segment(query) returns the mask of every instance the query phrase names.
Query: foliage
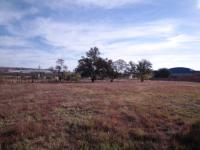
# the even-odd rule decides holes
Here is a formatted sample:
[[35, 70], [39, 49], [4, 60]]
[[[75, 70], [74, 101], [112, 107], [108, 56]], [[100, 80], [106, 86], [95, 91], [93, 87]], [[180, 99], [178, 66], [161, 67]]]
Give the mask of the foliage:
[[79, 72], [82, 77], [90, 77], [92, 82], [94, 82], [97, 78], [98, 77], [102, 79], [106, 78], [104, 77], [110, 77], [112, 81], [113, 80], [115, 75], [114, 69], [112, 68], [112, 64], [113, 64], [111, 60], [105, 59], [100, 57], [100, 53], [98, 48], [97, 47], [93, 47], [95, 48], [91, 48], [87, 53], [86, 51], [86, 57], [82, 57], [79, 61], [78, 67], [75, 70], [78, 74]]
[[118, 72], [120, 74], [124, 74], [127, 68], [128, 64], [126, 63], [127, 62], [122, 59], [120, 59], [116, 61], [113, 63], [113, 66], [116, 72]]
[[152, 66], [151, 62], [150, 62], [147, 60], [141, 60], [141, 62], [140, 60], [136, 66], [137, 75], [141, 82], [143, 82], [147, 77], [148, 79], [148, 77], [152, 72]]
[[166, 78], [170, 77], [171, 74], [169, 70], [165, 68], [161, 68], [163, 69], [159, 69], [159, 70], [154, 72], [154, 78]]
[[67, 70], [67, 66], [63, 64], [66, 62], [62, 59], [60, 57], [58, 60], [57, 58], [55, 70], [56, 68], [58, 75], [60, 82], [64, 77], [64, 72], [68, 71]]
[[125, 72], [125, 73], [129, 75], [136, 75], [136, 73], [137, 69], [136, 71], [137, 65], [132, 61], [131, 60], [127, 66], [127, 68]]
[[100, 52], [98, 48], [97, 47], [93, 47], [95, 48], [91, 48], [87, 53], [86, 51], [86, 56], [92, 60], [94, 61], [98, 59], [100, 56]]
[[57, 72], [61, 72], [62, 69], [64, 64], [64, 60], [62, 59], [57, 59], [56, 63], [57, 65], [56, 64], [56, 69], [59, 71]]
[[111, 82], [113, 82], [113, 81], [116, 77], [117, 79], [118, 73], [114, 68], [113, 61], [111, 60], [107, 60], [107, 64], [106, 62], [107, 66], [107, 69], [106, 67], [107, 72], [107, 76], [109, 77]]
[[178, 134], [177, 137], [178, 142], [182, 144], [180, 145], [184, 145], [185, 146], [181, 146], [183, 150], [199, 150], [200, 148], [200, 144], [199, 146], [200, 140], [200, 122], [198, 122], [200, 121], [196, 122], [189, 126], [188, 129], [186, 128], [185, 127], [183, 132]]
[[98, 72], [97, 63], [100, 58], [99, 56], [100, 54], [99, 49], [97, 47], [93, 47], [95, 48], [91, 48], [87, 53], [86, 51], [86, 57], [83, 57], [82, 55], [82, 59], [79, 60], [79, 64], [77, 68], [75, 70], [76, 72], [81, 74], [82, 77], [90, 77], [92, 82], [93, 82], [97, 79], [96, 78]]
[[80, 74], [73, 72], [64, 72], [64, 80], [69, 81], [79, 81], [81, 78]]
[[93, 83], [96, 78], [96, 67], [92, 61], [93, 60], [91, 60], [88, 58], [81, 57], [83, 58], [79, 60], [79, 64], [77, 68], [76, 67], [76, 72], [81, 74], [82, 77], [90, 77]]

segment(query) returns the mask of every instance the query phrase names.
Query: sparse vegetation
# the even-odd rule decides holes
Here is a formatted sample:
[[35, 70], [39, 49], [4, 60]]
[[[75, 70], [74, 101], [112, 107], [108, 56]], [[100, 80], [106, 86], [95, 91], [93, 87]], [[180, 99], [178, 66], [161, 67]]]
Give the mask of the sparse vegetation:
[[198, 149], [199, 137], [200, 105], [199, 106], [200, 96], [200, 86], [198, 83], [153, 81], [147, 81], [141, 84], [137, 81], [118, 81], [111, 84], [107, 82], [99, 81], [93, 84], [89, 83], [47, 84], [49, 83], [21, 84], [0, 84], [0, 150], [10, 150], [14, 149], [18, 150], [25, 149], [29, 150], [33, 149], [50, 150], [62, 149], [103, 150], [129, 150], [136, 149], [140, 150], [149, 149], [163, 150], [174, 149]]

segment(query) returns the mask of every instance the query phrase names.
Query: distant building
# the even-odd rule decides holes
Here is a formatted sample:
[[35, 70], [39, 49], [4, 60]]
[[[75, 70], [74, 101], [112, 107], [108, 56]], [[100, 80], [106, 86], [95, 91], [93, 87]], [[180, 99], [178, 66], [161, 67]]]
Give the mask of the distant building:
[[53, 70], [45, 69], [41, 69], [27, 68], [20, 68], [14, 67], [16, 68], [12, 67], [14, 68], [8, 67], [0, 67], [0, 73], [7, 74], [15, 74], [13, 73], [17, 74], [15, 73], [30, 74], [34, 73], [45, 74], [53, 74], [54, 72]]
[[8, 73], [22, 73], [26, 74], [35, 73], [39, 73], [52, 74], [53, 72], [49, 70], [45, 69], [10, 69], [9, 68]]

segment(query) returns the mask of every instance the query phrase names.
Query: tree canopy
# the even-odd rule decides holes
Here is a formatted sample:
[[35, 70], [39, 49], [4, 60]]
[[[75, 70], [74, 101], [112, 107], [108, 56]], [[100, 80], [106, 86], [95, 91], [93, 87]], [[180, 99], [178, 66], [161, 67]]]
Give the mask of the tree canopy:
[[170, 77], [171, 73], [169, 69], [163, 68], [160, 69], [154, 72], [154, 78], [166, 78]]
[[77, 62], [79, 62], [78, 66], [75, 70], [76, 72], [81, 74], [82, 77], [90, 77], [91, 81], [94, 82], [97, 78], [98, 77], [104, 79], [105, 77], [109, 77], [113, 79], [112, 80], [114, 79], [114, 69], [112, 67], [112, 61], [104, 58], [100, 57], [100, 52], [98, 48], [97, 47], [93, 47], [95, 48], [91, 48], [87, 53], [86, 51], [86, 57], [82, 56], [82, 58]]
[[139, 61], [137, 65], [136, 66], [136, 71], [137, 75], [141, 82], [143, 82], [152, 72], [152, 65], [150, 61], [144, 59], [144, 60]]
[[105, 58], [107, 59], [102, 58], [100, 54], [101, 54], [98, 48], [97, 47], [93, 47], [95, 48], [91, 48], [87, 53], [86, 51], [86, 56], [82, 56], [80, 60], [78, 61], [78, 65], [76, 69], [75, 68], [76, 73], [78, 73], [83, 77], [89, 77], [91, 80], [93, 82], [98, 79], [110, 78], [110, 80], [111, 82], [120, 75], [133, 75], [138, 77], [142, 82], [151, 74], [152, 70], [152, 65], [150, 61], [144, 60], [139, 61], [138, 64], [135, 64], [135, 63], [131, 61], [127, 64], [126, 61], [125, 61], [121, 59], [118, 60], [113, 62], [112, 60]]

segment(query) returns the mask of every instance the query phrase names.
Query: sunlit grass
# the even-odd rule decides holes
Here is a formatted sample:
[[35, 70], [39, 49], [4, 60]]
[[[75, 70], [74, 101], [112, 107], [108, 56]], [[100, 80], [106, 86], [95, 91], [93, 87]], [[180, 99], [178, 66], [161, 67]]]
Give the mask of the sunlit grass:
[[[149, 81], [142, 83], [135, 81], [118, 81], [113, 83], [101, 82], [90, 84], [92, 83], [56, 84], [24, 84], [0, 85], [0, 139], [1, 149], [53, 149], [74, 149], [93, 150], [97, 149], [102, 150], [112, 150], [122, 149], [126, 150], [133, 149], [156, 149], [189, 148], [181, 142], [183, 138], [179, 138], [184, 131], [188, 134], [187, 129], [194, 123], [200, 120], [200, 84], [196, 83], [178, 82], [169, 82]], [[197, 130], [195, 134], [200, 134]]]

